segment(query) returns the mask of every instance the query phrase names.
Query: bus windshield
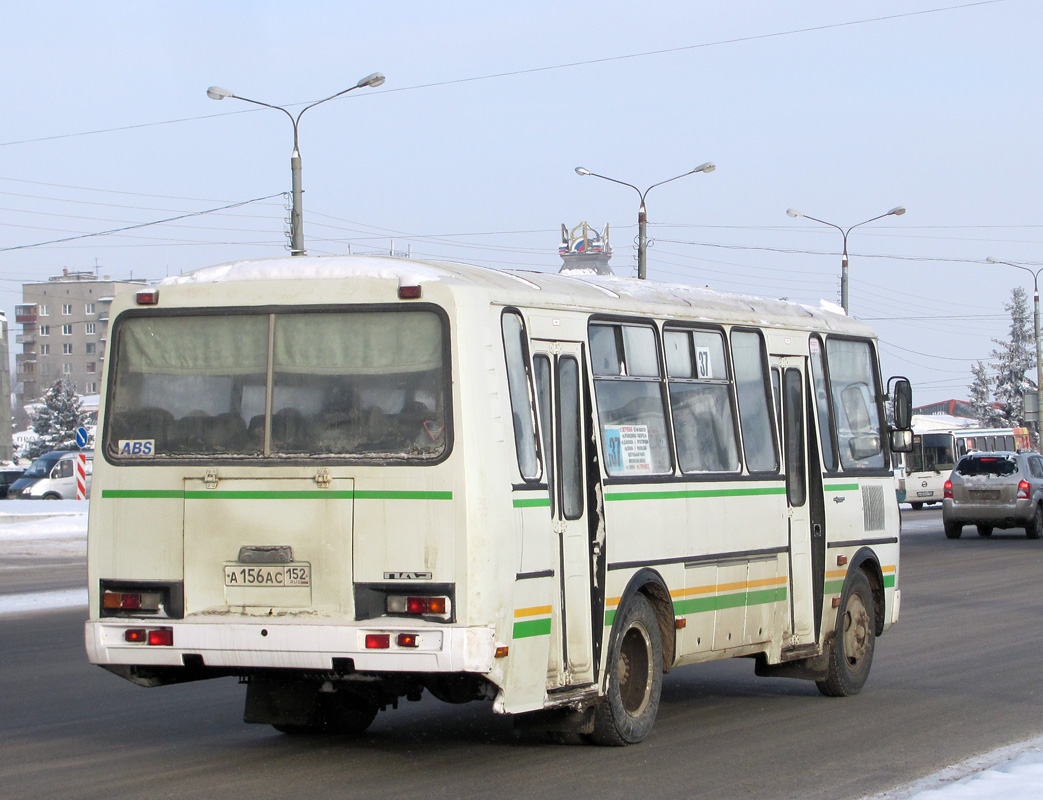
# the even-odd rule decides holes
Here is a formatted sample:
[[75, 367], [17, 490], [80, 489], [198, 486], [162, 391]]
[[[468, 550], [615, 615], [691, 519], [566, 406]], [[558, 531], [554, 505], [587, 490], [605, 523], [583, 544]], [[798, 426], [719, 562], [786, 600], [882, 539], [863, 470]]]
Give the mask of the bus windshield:
[[914, 450], [907, 455], [907, 466], [909, 472], [933, 471], [948, 472], [953, 468], [955, 461], [953, 447], [953, 437], [951, 433], [926, 433], [914, 438]]
[[209, 313], [127, 317], [118, 328], [114, 345], [115, 371], [109, 400], [106, 448], [110, 457], [163, 459], [190, 456], [259, 457], [315, 455], [433, 460], [444, 454], [447, 370], [442, 319], [433, 311], [412, 309], [389, 311], [237, 313]]

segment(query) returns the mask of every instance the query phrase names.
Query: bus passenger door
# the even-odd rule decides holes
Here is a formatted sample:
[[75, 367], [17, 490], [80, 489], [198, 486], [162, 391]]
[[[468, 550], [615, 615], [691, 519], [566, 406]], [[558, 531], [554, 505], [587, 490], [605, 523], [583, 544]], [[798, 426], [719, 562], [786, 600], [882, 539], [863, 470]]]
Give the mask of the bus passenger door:
[[824, 528], [811, 510], [817, 505], [810, 502], [808, 417], [805, 406], [805, 375], [803, 358], [779, 358], [774, 360], [772, 373], [773, 385], [780, 399], [777, 409], [781, 417], [780, 427], [785, 465], [789, 547], [789, 588], [791, 620], [789, 646], [796, 647], [815, 643], [817, 627], [815, 621], [815, 575], [823, 570], [815, 568], [815, 560], [822, 557], [821, 547], [815, 544], [816, 535], [824, 542]]
[[590, 511], [587, 507], [587, 449], [590, 445], [590, 423], [588, 417], [581, 343], [573, 342], [550, 342], [533, 340], [532, 345], [541, 429], [548, 467], [547, 474], [551, 505], [551, 529], [555, 538], [559, 596], [556, 631], [560, 632], [560, 667], [557, 671], [557, 686], [567, 686], [592, 682], [594, 678], [592, 627], [592, 563]]

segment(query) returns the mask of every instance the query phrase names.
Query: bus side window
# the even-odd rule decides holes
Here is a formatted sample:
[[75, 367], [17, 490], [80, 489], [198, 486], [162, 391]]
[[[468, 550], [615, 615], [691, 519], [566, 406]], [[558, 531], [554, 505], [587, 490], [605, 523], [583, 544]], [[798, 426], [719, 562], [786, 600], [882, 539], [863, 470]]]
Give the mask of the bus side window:
[[740, 425], [747, 467], [750, 472], [778, 471], [779, 466], [768, 382], [768, 373], [764, 343], [759, 333], [751, 331], [733, 330], [731, 337]]
[[504, 311], [501, 322], [504, 348], [506, 358], [508, 387], [512, 410], [514, 435], [519, 469], [522, 477], [527, 481], [537, 480], [540, 476], [540, 463], [536, 439], [535, 414], [530, 372], [528, 367], [526, 338], [524, 324], [520, 314], [512, 311]]
[[670, 402], [679, 464], [683, 472], [714, 472], [739, 470], [738, 443], [733, 411], [732, 384], [728, 370], [722, 334], [716, 331], [666, 329], [664, 333]]
[[822, 448], [824, 468], [828, 471], [833, 472], [837, 471], [837, 465], [834, 424], [831, 406], [829, 402], [829, 393], [822, 344], [819, 337], [813, 336], [809, 342], [812, 372], [814, 384], [819, 434], [818, 438]]
[[829, 371], [830, 384], [834, 393], [833, 413], [837, 431], [840, 459], [844, 469], [877, 469], [886, 467], [883, 449], [882, 425], [876, 400], [879, 394], [876, 383], [876, 373], [872, 350], [868, 342], [831, 338], [827, 340], [826, 355]]
[[655, 330], [651, 325], [594, 322], [588, 332], [598, 414], [606, 462], [605, 467], [608, 475], [643, 475], [666, 474], [673, 472]]

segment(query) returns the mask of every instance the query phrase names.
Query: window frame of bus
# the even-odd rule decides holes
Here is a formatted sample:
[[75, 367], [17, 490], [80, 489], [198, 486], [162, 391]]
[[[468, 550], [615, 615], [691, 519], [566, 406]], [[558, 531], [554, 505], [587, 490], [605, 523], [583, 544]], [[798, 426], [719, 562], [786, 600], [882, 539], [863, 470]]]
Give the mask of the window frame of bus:
[[[735, 391], [739, 426], [742, 444], [743, 463], [749, 476], [776, 476], [780, 474], [781, 466], [779, 440], [779, 432], [776, 427], [774, 400], [772, 394], [772, 385], [765, 338], [762, 330], [743, 326], [736, 326], [729, 329], [729, 340], [732, 362], [732, 373], [735, 384]], [[756, 337], [759, 347], [760, 373], [762, 383], [765, 417], [768, 422], [771, 446], [774, 459], [773, 468], [752, 470], [749, 463], [749, 450], [746, 445], [747, 433], [744, 423], [743, 407], [740, 398], [738, 371], [735, 367], [735, 334], [745, 335], [750, 333]]]
[[[602, 449], [602, 461], [606, 479], [616, 482], [643, 482], [669, 480], [676, 475], [676, 462], [672, 444], [673, 434], [669, 408], [660, 330], [653, 319], [610, 315], [593, 315], [588, 319], [587, 336], [594, 396], [592, 405], [596, 410], [599, 441]], [[663, 470], [639, 474], [610, 471], [610, 461], [606, 436], [606, 427], [601, 410], [599, 387], [614, 383], [654, 383], [658, 386], [659, 406], [663, 421], [666, 464]], [[621, 374], [629, 363], [623, 327], [651, 331], [655, 350], [656, 376]], [[594, 328], [614, 329], [614, 341], [619, 373], [599, 373], [596, 361], [598, 348], [591, 333]], [[649, 455], [651, 460], [653, 453], [651, 437], [649, 437]]]
[[[516, 452], [516, 458], [519, 474], [526, 485], [539, 484], [543, 477], [545, 460], [541, 451], [540, 432], [530, 349], [524, 317], [519, 309], [509, 306], [501, 312], [500, 326], [508, 388], [508, 395], [512, 413], [512, 427]], [[531, 437], [532, 455], [534, 460], [535, 474], [527, 475], [522, 462], [522, 454], [519, 440], [523, 435], [528, 439], [528, 431], [519, 431], [519, 423], [523, 421], [525, 409], [515, 407], [516, 392], [525, 391], [528, 405], [527, 416], [531, 423]], [[507, 340], [506, 322], [509, 317], [517, 321], [523, 372], [523, 376], [517, 376], [517, 364], [513, 366], [515, 377], [524, 377], [524, 387], [519, 387], [512, 383], [512, 362]]]
[[[819, 333], [809, 335], [809, 360], [812, 379], [812, 394], [815, 405], [815, 414], [819, 434], [818, 438], [823, 468], [830, 473], [837, 473], [840, 467], [839, 451], [826, 356], [825, 342]], [[825, 403], [819, 396], [820, 388], [825, 396]], [[825, 442], [829, 443], [830, 450], [826, 453]], [[828, 430], [822, 431], [823, 421], [826, 425]]]
[[[741, 474], [744, 462], [739, 428], [735, 381], [729, 357], [729, 345], [727, 333], [722, 326], [692, 325], [670, 321], [663, 324], [662, 332], [667, 394], [677, 467], [681, 474], [695, 478], [711, 478], [720, 476], [725, 479]], [[675, 382], [680, 385], [724, 386], [731, 419], [731, 442], [734, 448], [735, 463], [732, 468], [699, 470], [685, 468], [678, 428], [673, 389]], [[720, 355], [725, 375], [721, 378], [698, 377], [696, 334], [711, 334], [718, 337], [721, 348]], [[681, 333], [685, 335], [688, 352], [689, 375], [672, 375], [667, 339], [668, 335]]]
[[[823, 350], [831, 412], [831, 419], [835, 436], [836, 453], [838, 461], [836, 470], [839, 474], [854, 475], [890, 475], [890, 441], [885, 431], [886, 425], [886, 416], [883, 406], [882, 382], [879, 363], [879, 357], [874, 340], [866, 337], [838, 334], [826, 336]], [[883, 463], [878, 467], [849, 468], [842, 456], [842, 450], [840, 446], [839, 427], [835, 422], [834, 391], [832, 375], [829, 360], [829, 346], [832, 341], [841, 342], [851, 342], [865, 345], [868, 351], [870, 362], [869, 376], [874, 383], [872, 388], [875, 392], [873, 406], [876, 410], [878, 424], [877, 433], [881, 443], [880, 452]]]
[[[452, 343], [453, 330], [447, 311], [437, 304], [421, 302], [407, 305], [384, 303], [294, 305], [222, 306], [198, 306], [171, 308], [127, 308], [113, 320], [110, 336], [111, 340], [105, 386], [104, 438], [101, 450], [106, 461], [115, 466], [171, 465], [176, 464], [189, 466], [246, 464], [287, 465], [311, 464], [318, 460], [332, 464], [371, 466], [437, 466], [451, 456], [455, 442], [454, 413]], [[129, 321], [140, 318], [223, 316], [266, 316], [269, 321], [269, 336], [271, 336], [271, 316], [283, 314], [377, 313], [386, 312], [415, 313], [427, 311], [437, 316], [441, 329], [441, 345], [444, 448], [435, 459], [421, 460], [400, 457], [380, 458], [324, 453], [302, 455], [260, 454], [238, 455], [219, 454], [178, 456], [162, 455], [115, 457], [109, 450], [114, 405], [112, 401], [119, 358], [119, 349], [123, 326]], [[269, 351], [266, 384], [266, 397], [271, 395], [272, 370], [271, 355]]]

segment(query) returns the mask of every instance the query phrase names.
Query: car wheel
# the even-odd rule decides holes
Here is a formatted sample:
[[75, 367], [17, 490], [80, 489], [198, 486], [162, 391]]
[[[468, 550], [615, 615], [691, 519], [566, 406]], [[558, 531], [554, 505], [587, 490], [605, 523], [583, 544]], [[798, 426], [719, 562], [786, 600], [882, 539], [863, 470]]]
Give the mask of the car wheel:
[[986, 525], [980, 524], [976, 526], [978, 535], [982, 537], [991, 537], [994, 529], [992, 525]]
[[1026, 529], [1026, 534], [1029, 539], [1039, 539], [1043, 533], [1043, 506], [1037, 506], [1032, 519]]
[[857, 571], [850, 576], [842, 601], [833, 638], [829, 645], [828, 662], [826, 677], [815, 684], [824, 695], [834, 697], [847, 697], [860, 692], [868, 677], [875, 647], [874, 597], [868, 580], [862, 571]]
[[957, 539], [961, 536], [963, 525], [960, 523], [945, 521], [943, 523], [946, 538], [951, 539]]

